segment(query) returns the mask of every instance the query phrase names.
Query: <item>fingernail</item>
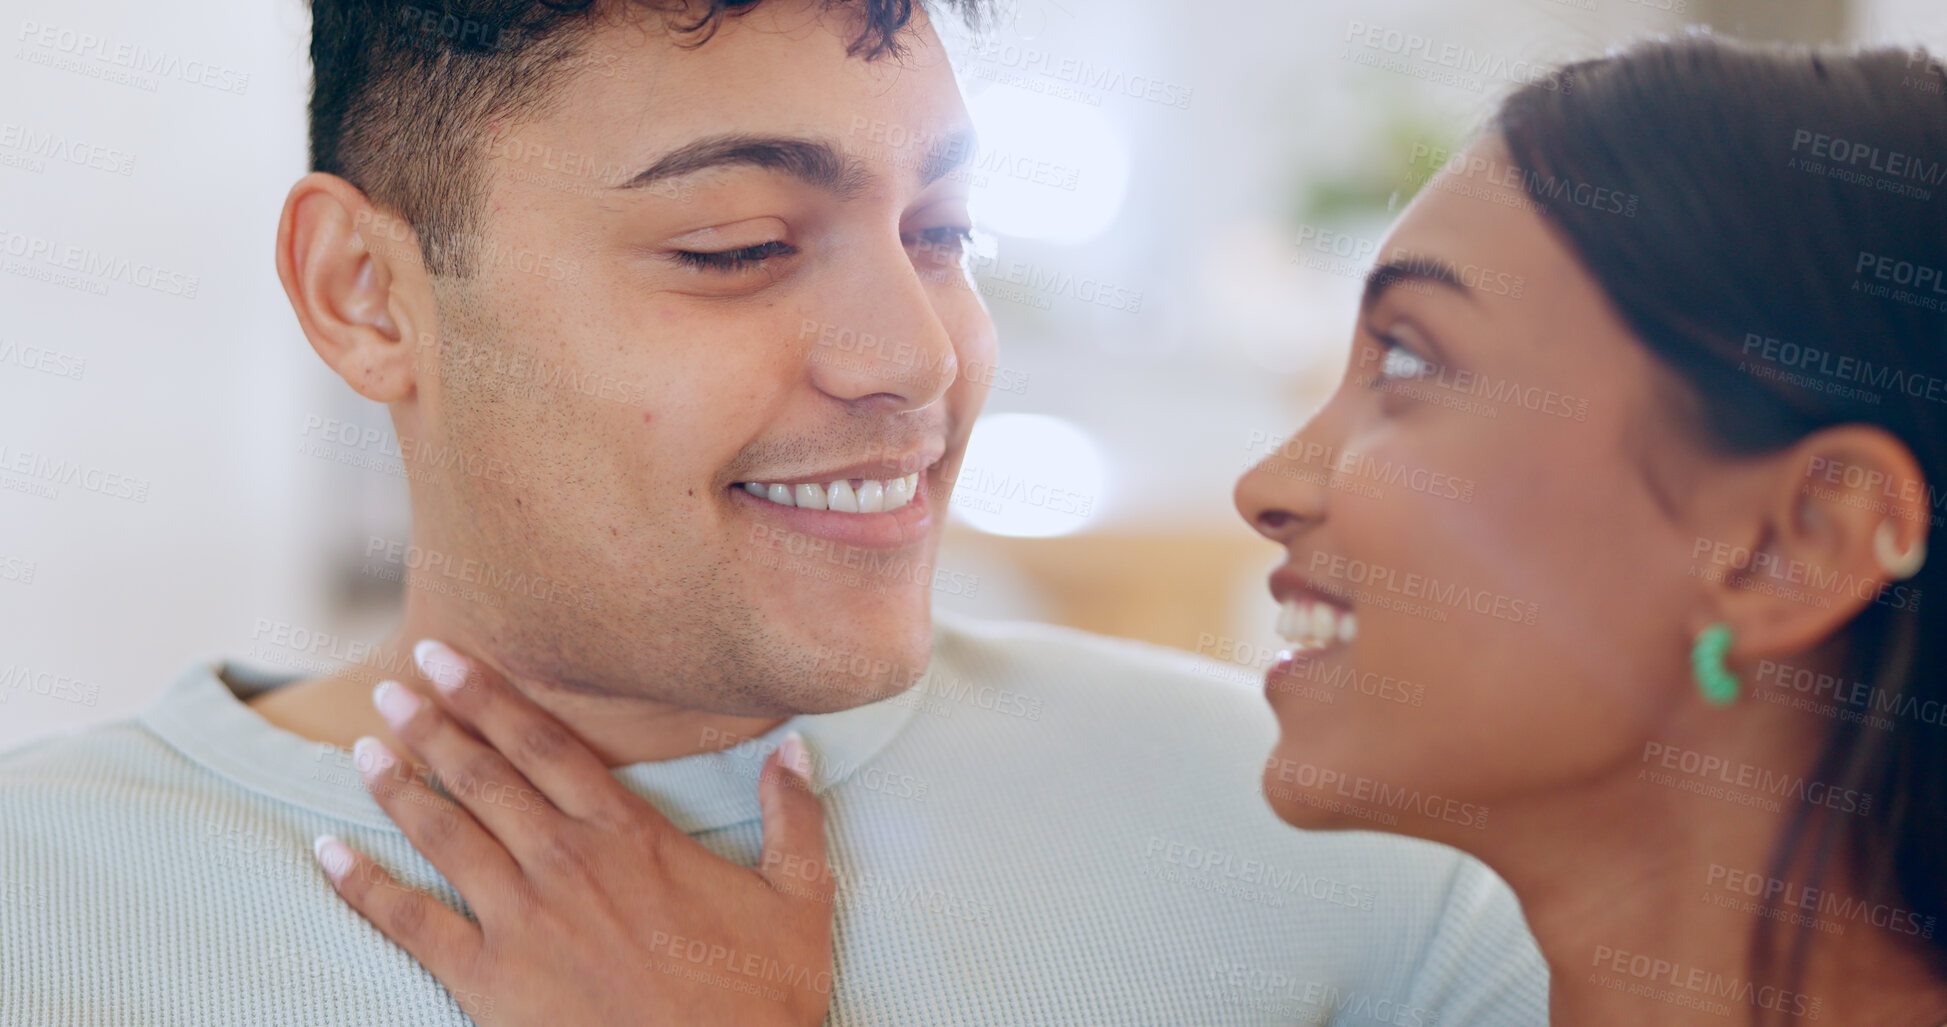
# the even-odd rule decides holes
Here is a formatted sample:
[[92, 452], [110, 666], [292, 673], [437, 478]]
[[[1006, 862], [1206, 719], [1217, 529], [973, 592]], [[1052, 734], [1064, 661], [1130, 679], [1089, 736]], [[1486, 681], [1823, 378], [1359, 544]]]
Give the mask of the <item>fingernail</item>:
[[377, 710], [396, 733], [423, 706], [423, 699], [392, 680], [383, 680], [376, 685], [372, 694], [372, 702]]
[[316, 860], [334, 883], [341, 883], [353, 866], [354, 858], [352, 851], [333, 835], [325, 834], [317, 837], [314, 841], [314, 853]]
[[779, 763], [798, 777], [805, 786], [809, 788], [812, 770], [811, 755], [800, 734], [794, 730], [787, 733], [781, 741], [779, 748]]
[[353, 751], [355, 762], [363, 775], [369, 778], [379, 776], [397, 763], [397, 759], [383, 743], [371, 736], [363, 736], [356, 740]]
[[420, 671], [442, 690], [450, 691], [457, 689], [465, 681], [466, 665], [463, 659], [449, 647], [433, 639], [424, 639], [415, 644], [413, 651], [414, 659]]

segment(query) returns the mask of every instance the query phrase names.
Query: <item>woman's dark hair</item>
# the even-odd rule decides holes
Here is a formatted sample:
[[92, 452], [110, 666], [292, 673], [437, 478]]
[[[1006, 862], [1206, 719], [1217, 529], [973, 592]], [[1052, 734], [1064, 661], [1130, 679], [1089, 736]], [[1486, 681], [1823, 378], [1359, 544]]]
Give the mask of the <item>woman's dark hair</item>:
[[[1489, 127], [1507, 147], [1530, 196], [1613, 302], [1635, 335], [1686, 383], [1708, 441], [1731, 454], [1773, 452], [1816, 430], [1848, 423], [1875, 425], [1904, 441], [1924, 471], [1930, 541], [1947, 497], [1947, 87], [1947, 69], [1926, 51], [1762, 47], [1693, 36], [1649, 42], [1564, 68], [1559, 78], [1524, 88], [1507, 99]], [[1836, 718], [1808, 779], [1873, 797], [1864, 815], [1836, 814], [1802, 802], [1793, 813], [1771, 870], [1777, 880], [1805, 867], [1816, 882], [1843, 856], [1857, 897], [1932, 917], [1947, 907], [1947, 729], [1936, 715], [1947, 701], [1947, 605], [1917, 601], [1942, 586], [1947, 547], [1892, 599], [1889, 587], [1848, 625], [1843, 643], [1848, 679], [1870, 687], [1869, 710]], [[1766, 984], [1780, 954], [1776, 921], [1768, 917], [1752, 955], [1754, 979]], [[1947, 944], [1928, 923], [1915, 939], [1939, 976], [1947, 977]], [[1799, 929], [1782, 980], [1802, 979], [1809, 934]]]

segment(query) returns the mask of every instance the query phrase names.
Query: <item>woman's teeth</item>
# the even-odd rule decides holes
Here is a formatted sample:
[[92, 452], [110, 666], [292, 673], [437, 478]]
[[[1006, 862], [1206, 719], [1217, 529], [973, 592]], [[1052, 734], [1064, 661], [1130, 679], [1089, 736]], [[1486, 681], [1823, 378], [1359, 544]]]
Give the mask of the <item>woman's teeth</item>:
[[903, 477], [884, 480], [837, 480], [825, 485], [744, 483], [743, 488], [755, 496], [780, 505], [838, 512], [867, 514], [889, 512], [902, 508], [916, 498], [920, 474], [916, 472]]
[[1276, 630], [1279, 635], [1302, 650], [1317, 650], [1326, 648], [1335, 643], [1351, 643], [1356, 636], [1357, 628], [1356, 614], [1336, 608], [1330, 604], [1313, 600], [1286, 600], [1281, 607]]

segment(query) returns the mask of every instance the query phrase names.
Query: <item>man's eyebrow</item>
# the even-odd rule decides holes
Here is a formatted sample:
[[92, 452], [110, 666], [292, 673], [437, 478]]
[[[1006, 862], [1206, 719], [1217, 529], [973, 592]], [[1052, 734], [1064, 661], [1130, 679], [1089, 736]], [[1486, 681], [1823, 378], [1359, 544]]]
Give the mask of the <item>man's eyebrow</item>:
[[728, 133], [701, 138], [673, 149], [615, 189], [637, 189], [709, 169], [742, 166], [778, 171], [844, 199], [855, 195], [863, 189], [871, 175], [830, 141], [815, 138]]
[[968, 163], [978, 148], [977, 137], [972, 129], [964, 129], [950, 135], [930, 148], [920, 168], [922, 188], [932, 184]]
[[1406, 282], [1421, 281], [1452, 288], [1471, 301], [1475, 298], [1457, 270], [1449, 263], [1434, 257], [1409, 254], [1389, 260], [1374, 267], [1366, 277], [1361, 303], [1362, 309], [1371, 307], [1389, 288]]

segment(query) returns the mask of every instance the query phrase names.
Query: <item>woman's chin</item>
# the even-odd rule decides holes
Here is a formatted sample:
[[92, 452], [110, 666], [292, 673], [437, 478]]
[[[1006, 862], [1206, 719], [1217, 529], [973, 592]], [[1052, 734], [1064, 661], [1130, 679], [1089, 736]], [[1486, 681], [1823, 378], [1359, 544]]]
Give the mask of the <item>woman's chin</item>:
[[1293, 828], [1315, 831], [1374, 830], [1388, 830], [1387, 826], [1333, 809], [1334, 803], [1312, 791], [1266, 780], [1262, 792], [1274, 815]]

